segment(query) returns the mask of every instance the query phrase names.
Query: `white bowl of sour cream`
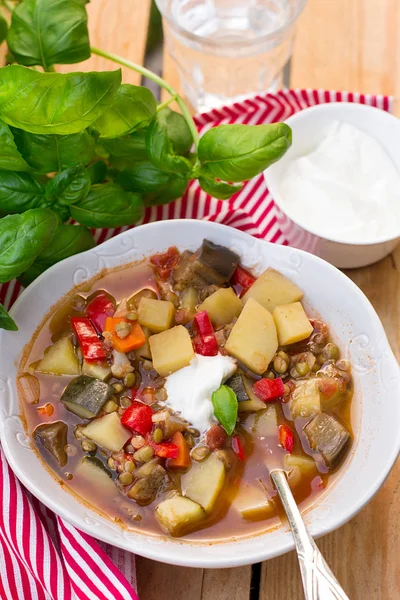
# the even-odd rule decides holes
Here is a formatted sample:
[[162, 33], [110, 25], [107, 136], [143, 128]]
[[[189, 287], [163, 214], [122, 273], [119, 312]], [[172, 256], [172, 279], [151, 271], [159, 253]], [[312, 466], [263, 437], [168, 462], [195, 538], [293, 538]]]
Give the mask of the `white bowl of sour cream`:
[[327, 103], [302, 110], [285, 121], [293, 130], [293, 144], [285, 156], [265, 172], [265, 180], [275, 202], [280, 226], [290, 245], [314, 253], [340, 268], [351, 268], [364, 266], [380, 260], [393, 250], [400, 239], [400, 120], [388, 113], [376, 108], [354, 103]]

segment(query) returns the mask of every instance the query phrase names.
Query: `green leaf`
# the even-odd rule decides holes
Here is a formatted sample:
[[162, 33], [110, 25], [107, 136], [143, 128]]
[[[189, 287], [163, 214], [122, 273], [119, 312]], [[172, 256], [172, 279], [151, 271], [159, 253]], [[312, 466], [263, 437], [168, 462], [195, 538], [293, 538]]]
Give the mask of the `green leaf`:
[[238, 410], [238, 401], [235, 393], [229, 386], [221, 385], [212, 395], [212, 402], [214, 409], [214, 414], [217, 419], [225, 430], [228, 435], [232, 435], [236, 425]]
[[80, 62], [90, 57], [90, 51], [85, 0], [25, 0], [15, 7], [7, 39], [8, 46], [17, 62], [25, 66], [41, 65], [45, 70], [50, 66], [56, 64], [71, 64]]
[[158, 191], [144, 195], [144, 201], [146, 206], [160, 205], [167, 204], [181, 197], [185, 193], [188, 183], [188, 181], [186, 177], [178, 175], [170, 175], [169, 179], [166, 185], [160, 187]]
[[238, 124], [217, 126], [207, 131], [200, 140], [198, 151], [198, 157], [202, 164], [201, 175], [210, 178], [217, 178], [224, 181], [239, 182], [247, 180], [257, 175], [282, 157], [291, 145], [292, 135], [290, 127], [283, 123], [273, 123], [275, 124], [253, 126]]
[[3, 305], [1, 303], [0, 305], [0, 329], [10, 330], [13, 331], [17, 331], [18, 329], [17, 325], [7, 312]]
[[52, 238], [58, 225], [58, 219], [54, 212], [46, 208], [37, 208], [26, 211], [23, 215], [9, 215], [0, 220], [0, 282], [3, 283], [17, 277], [27, 270], [35, 260], [38, 255], [45, 248]]
[[23, 158], [18, 149], [11, 131], [7, 124], [0, 120], [0, 169], [3, 169], [13, 171], [24, 171], [29, 170], [29, 166]]
[[224, 200], [230, 198], [234, 194], [240, 191], [244, 187], [240, 185], [238, 186], [231, 185], [224, 182], [208, 179], [203, 177], [199, 177], [198, 182], [199, 180], [200, 187], [208, 194], [216, 198]]
[[44, 199], [44, 188], [33, 176], [28, 173], [20, 173], [8, 171], [0, 171], [0, 216], [4, 216], [11, 214], [23, 213], [28, 210], [42, 206]]
[[113, 157], [125, 157], [130, 158], [133, 160], [141, 161], [148, 160], [146, 146], [146, 130], [139, 130], [127, 136], [125, 136], [115, 139], [102, 139], [101, 144], [108, 152]]
[[121, 187], [113, 183], [93, 185], [87, 197], [83, 201], [76, 205], [71, 205], [71, 215], [73, 219], [89, 227], [116, 227], [134, 224], [142, 217], [144, 208], [142, 199], [138, 194], [124, 191]]
[[27, 286], [39, 275], [52, 265], [68, 257], [92, 248], [96, 245], [91, 232], [87, 227], [66, 224], [61, 224], [58, 227], [52, 240], [38, 256], [36, 260], [31, 266], [19, 279], [22, 285]]
[[113, 103], [100, 117], [94, 124], [100, 134], [100, 138], [115, 138], [126, 135], [135, 129], [146, 125], [150, 122], [156, 111], [157, 103], [151, 91], [145, 87], [123, 84], [119, 88], [115, 99]]
[[149, 126], [146, 139], [146, 143], [147, 153], [150, 160], [154, 165], [163, 170], [168, 172], [187, 174], [192, 168], [190, 161], [186, 158], [179, 155], [180, 150], [186, 147], [187, 140], [182, 135], [182, 130], [176, 131], [175, 127], [176, 119], [170, 116], [176, 114], [167, 107], [159, 111]]
[[96, 184], [103, 183], [105, 179], [107, 171], [107, 166], [105, 162], [101, 160], [98, 160], [88, 167], [87, 166], [87, 171], [89, 175], [92, 184]]
[[8, 24], [5, 18], [1, 15], [0, 16], [0, 44], [3, 43], [7, 36], [8, 30]]
[[96, 120], [114, 101], [121, 79], [121, 71], [106, 72], [70, 73], [41, 73], [22, 66], [12, 65], [0, 69], [0, 118], [8, 124], [32, 133], [43, 134], [58, 134], [63, 135], [77, 133], [84, 130]]
[[132, 191], [137, 191], [143, 193], [156, 193], [167, 185], [171, 174], [162, 171], [149, 161], [133, 163], [131, 166], [115, 174], [115, 181], [125, 189]]
[[48, 182], [45, 189], [46, 200], [68, 206], [79, 202], [87, 196], [91, 186], [91, 182], [89, 174], [83, 164], [65, 169]]
[[18, 149], [30, 167], [39, 172], [47, 173], [55, 171], [61, 171], [67, 168], [81, 163], [87, 164], [92, 160], [95, 150], [95, 140], [86, 130], [72, 135], [42, 135], [29, 133], [19, 129], [13, 129], [14, 136]]

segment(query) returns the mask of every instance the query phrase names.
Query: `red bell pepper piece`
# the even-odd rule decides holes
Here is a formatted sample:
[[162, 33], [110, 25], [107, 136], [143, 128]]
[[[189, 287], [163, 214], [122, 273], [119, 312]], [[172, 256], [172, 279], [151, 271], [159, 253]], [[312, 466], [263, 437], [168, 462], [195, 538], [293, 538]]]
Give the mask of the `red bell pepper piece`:
[[290, 427], [286, 425], [279, 425], [279, 443], [287, 452], [292, 453], [294, 446], [294, 434]]
[[204, 356], [214, 356], [218, 354], [218, 344], [209, 316], [205, 310], [195, 314], [193, 322], [193, 328], [195, 335], [192, 341], [195, 352]]
[[235, 454], [238, 456], [239, 460], [245, 460], [245, 454], [242, 443], [239, 436], [235, 435], [234, 435], [232, 439], [232, 448]]
[[146, 440], [147, 444], [151, 446], [154, 451], [156, 456], [163, 458], [167, 458], [174, 459], [178, 458], [179, 454], [179, 448], [175, 443], [171, 442], [166, 442], [156, 443], [152, 440], [151, 436], [147, 435]]
[[104, 293], [100, 293], [89, 302], [86, 308], [86, 312], [87, 316], [91, 319], [97, 330], [100, 334], [104, 331], [104, 327], [107, 316], [113, 316], [115, 312], [115, 307], [109, 297]]
[[179, 262], [180, 258], [180, 253], [176, 247], [170, 247], [165, 253], [157, 254], [153, 255], [150, 259], [150, 263], [156, 267], [156, 271], [163, 280], [167, 280], [170, 276], [173, 269]]
[[172, 440], [172, 444], [175, 444], [178, 448], [178, 456], [169, 460], [168, 467], [184, 468], [188, 468], [190, 464], [190, 454], [188, 445], [182, 433], [178, 431], [173, 435]]
[[257, 381], [253, 386], [253, 390], [256, 395], [260, 399], [265, 402], [271, 402], [284, 395], [284, 385], [281, 378], [272, 379], [264, 378]]
[[138, 401], [134, 401], [124, 412], [121, 418], [122, 425], [144, 436], [150, 433], [153, 425], [152, 421], [153, 411], [150, 406]]
[[239, 297], [243, 296], [253, 284], [255, 282], [256, 278], [243, 268], [238, 266], [235, 271], [231, 279], [231, 284], [234, 286], [240, 286], [241, 290], [240, 289]]
[[107, 352], [94, 327], [91, 321], [88, 317], [71, 317], [71, 322], [79, 343], [84, 359], [89, 363], [102, 361], [107, 358]]

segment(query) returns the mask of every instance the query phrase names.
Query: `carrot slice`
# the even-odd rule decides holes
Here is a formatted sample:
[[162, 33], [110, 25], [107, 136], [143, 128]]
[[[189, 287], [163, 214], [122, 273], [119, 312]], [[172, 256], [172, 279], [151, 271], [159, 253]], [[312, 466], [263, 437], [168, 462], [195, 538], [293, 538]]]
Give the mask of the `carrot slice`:
[[129, 323], [131, 326], [131, 330], [128, 336], [124, 338], [119, 338], [115, 330], [115, 326], [121, 322], [129, 322], [123, 317], [107, 317], [105, 322], [104, 331], [112, 334], [112, 344], [115, 350], [122, 353], [126, 353], [136, 349], [144, 345], [147, 340], [139, 323], [135, 321]]
[[173, 458], [168, 461], [168, 467], [186, 468], [190, 466], [190, 459], [189, 448], [187, 443], [182, 433], [177, 431], [172, 438], [172, 443], [178, 447], [179, 452], [177, 457]]

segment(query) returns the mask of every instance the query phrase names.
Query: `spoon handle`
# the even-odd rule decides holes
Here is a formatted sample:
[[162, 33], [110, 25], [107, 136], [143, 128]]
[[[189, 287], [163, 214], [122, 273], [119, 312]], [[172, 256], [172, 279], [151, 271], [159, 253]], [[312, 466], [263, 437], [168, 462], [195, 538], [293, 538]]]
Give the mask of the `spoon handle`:
[[292, 532], [297, 552], [300, 568], [305, 598], [305, 600], [350, 600], [347, 596], [325, 561], [322, 555], [308, 531], [290, 489], [285, 472], [279, 469], [275, 469], [270, 472], [273, 481], [279, 494], [287, 516]]

